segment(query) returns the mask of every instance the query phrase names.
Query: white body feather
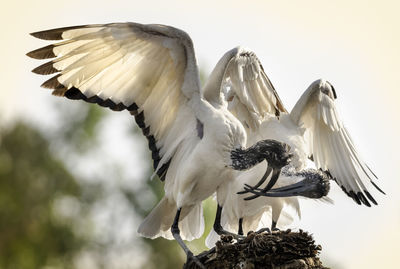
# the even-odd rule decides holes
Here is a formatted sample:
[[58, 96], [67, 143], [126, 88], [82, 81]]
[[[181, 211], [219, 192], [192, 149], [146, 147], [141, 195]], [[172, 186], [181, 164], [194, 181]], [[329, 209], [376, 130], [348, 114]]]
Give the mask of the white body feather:
[[[295, 168], [302, 169], [305, 156], [311, 152], [318, 168], [328, 169], [345, 190], [365, 194], [371, 199], [367, 189], [372, 172], [362, 163], [346, 130], [340, 122], [333, 102], [332, 91], [324, 81], [318, 81], [311, 85], [291, 113], [292, 123], [287, 115], [283, 115], [279, 124], [273, 117], [286, 111], [254, 52], [239, 47], [229, 51], [221, 58], [204, 87], [200, 89], [199, 73], [191, 39], [185, 32], [172, 27], [161, 25], [146, 25], [135, 23], [114, 23], [101, 25], [90, 25], [61, 28], [31, 34], [41, 39], [61, 41], [28, 53], [30, 57], [38, 59], [56, 58], [32, 70], [41, 75], [58, 74], [45, 82], [41, 86], [53, 89], [53, 94], [73, 99], [80, 99], [116, 110], [129, 110], [148, 140], [154, 163], [155, 173], [165, 180], [165, 196], [137, 230], [144, 236], [154, 238], [160, 236], [171, 238], [170, 229], [176, 210], [182, 208], [179, 225], [183, 240], [197, 238], [202, 234], [204, 226], [201, 202], [215, 191], [219, 193], [218, 202], [230, 203], [231, 211], [236, 218], [245, 212], [254, 212], [249, 228], [265, 209], [259, 200], [255, 200], [251, 210], [241, 210], [248, 205], [239, 205], [233, 201], [240, 197], [233, 194], [242, 180], [251, 184], [251, 180], [260, 179], [259, 174], [265, 167], [260, 166], [235, 180], [235, 173], [231, 167], [230, 155], [232, 150], [243, 147], [260, 139], [273, 138], [290, 144], [297, 157], [294, 162]], [[307, 129], [307, 150], [303, 149], [295, 134], [302, 138], [303, 132], [300, 126]], [[234, 96], [234, 108], [228, 110], [223, 94]], [[298, 201], [294, 199], [282, 201]]]
[[219, 185], [234, 178], [230, 155], [232, 150], [246, 146], [246, 132], [242, 124], [228, 109], [223, 97], [223, 83], [230, 81], [233, 88], [240, 92], [244, 106], [254, 115], [261, 117], [276, 113], [278, 100], [276, 93], [269, 90], [266, 78], [258, 59], [253, 52], [242, 48], [236, 48], [227, 52], [217, 64], [204, 88], [200, 89], [199, 73], [191, 39], [185, 32], [172, 27], [161, 25], [145, 25], [134, 23], [114, 23], [102, 25], [89, 25], [63, 28], [33, 33], [34, 37], [62, 41], [31, 52], [27, 55], [38, 59], [57, 58], [32, 70], [39, 74], [59, 73], [41, 86], [54, 89], [53, 94], [73, 99], [81, 99], [117, 110], [127, 109], [131, 112], [148, 140], [154, 163], [155, 173], [165, 180], [165, 196], [139, 227], [138, 232], [144, 236], [154, 238], [160, 236], [171, 238], [170, 228], [178, 208], [182, 208], [179, 225], [182, 238], [190, 240], [199, 237], [203, 232], [204, 224], [202, 214], [201, 202], [216, 191]]
[[[229, 98], [233, 96], [233, 100], [229, 105], [232, 112], [247, 126], [248, 138], [248, 145], [263, 139], [274, 139], [290, 144], [293, 156], [290, 164], [297, 172], [307, 167], [308, 158], [313, 156], [315, 167], [329, 172], [348, 195], [358, 203], [370, 206], [369, 200], [376, 203], [368, 191], [371, 185], [377, 186], [371, 181], [375, 176], [361, 160], [349, 135], [339, 117], [334, 101], [336, 94], [332, 86], [324, 80], [314, 81], [301, 97], [290, 114], [283, 114], [279, 118], [268, 118], [254, 128], [247, 124], [249, 118], [241, 103], [237, 100], [235, 93], [228, 93]], [[243, 189], [244, 184], [255, 185], [263, 175], [267, 164], [262, 163], [247, 171], [236, 173], [236, 178], [219, 187], [217, 194], [218, 203], [223, 206], [221, 222], [225, 230], [237, 233], [239, 219], [243, 218], [243, 227], [244, 233], [263, 225], [262, 218], [272, 210], [272, 219], [277, 222], [282, 209], [286, 206], [294, 207], [300, 218], [300, 207], [296, 197], [284, 198], [278, 198], [260, 197], [249, 201], [244, 200], [242, 195], [235, 194]], [[281, 175], [274, 187], [280, 187], [295, 183], [303, 178]], [[218, 237], [212, 230], [206, 241], [208, 247], [213, 247]]]
[[[239, 219], [243, 218], [243, 231], [246, 235], [247, 231], [254, 230], [261, 226], [269, 226], [272, 218], [280, 227], [290, 224], [293, 219], [288, 212], [284, 214], [285, 218], [284, 222], [278, 221], [282, 211], [286, 207], [290, 207], [294, 209], [298, 217], [301, 216], [299, 203], [297, 197], [280, 198], [262, 197], [247, 201], [243, 199], [246, 195], [237, 195], [238, 192], [243, 190], [244, 184], [255, 185], [261, 178], [264, 174], [267, 168], [267, 163], [263, 162], [246, 171], [235, 173], [235, 180], [227, 181], [226, 184], [220, 186], [217, 191], [217, 200], [219, 205], [223, 207], [221, 218], [221, 225], [229, 232], [237, 233]], [[255, 141], [259, 141], [265, 139], [276, 139], [289, 145], [293, 154], [291, 165], [298, 171], [304, 169], [307, 164], [307, 152], [305, 148], [305, 142], [303, 136], [305, 130], [295, 125], [288, 114], [282, 114], [280, 120], [271, 117], [261, 123], [257, 131], [252, 131], [248, 129], [248, 145], [252, 145]], [[295, 183], [301, 179], [290, 177], [285, 177], [282, 173], [274, 187], [280, 187]], [[206, 241], [207, 247], [212, 247], [218, 238], [212, 230]]]

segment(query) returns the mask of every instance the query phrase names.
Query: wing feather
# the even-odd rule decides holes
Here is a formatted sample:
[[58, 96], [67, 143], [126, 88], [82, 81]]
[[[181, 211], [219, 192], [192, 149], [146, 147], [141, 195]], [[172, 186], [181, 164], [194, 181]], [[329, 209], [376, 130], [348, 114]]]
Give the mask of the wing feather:
[[271, 117], [279, 116], [281, 112], [286, 112], [286, 111], [276, 91], [266, 75], [260, 62], [254, 52], [243, 48], [238, 48], [235, 54], [231, 55], [231, 58], [228, 63], [222, 81], [222, 88], [227, 89], [227, 94], [228, 98], [233, 99], [230, 103], [230, 111], [242, 122], [244, 126], [247, 126], [253, 130], [257, 130], [262, 121], [267, 117]]
[[[59, 42], [30, 52], [26, 55], [36, 59], [54, 59], [34, 69], [33, 72], [44, 75], [57, 74], [42, 84], [43, 87], [53, 89], [53, 94], [73, 99], [80, 99], [116, 110], [129, 110], [135, 117], [137, 123], [148, 139], [154, 163], [154, 168], [164, 176], [169, 162], [179, 144], [191, 132], [183, 132], [183, 136], [176, 133], [189, 121], [196, 121], [192, 110], [188, 108], [189, 101], [195, 92], [199, 93], [198, 72], [192, 42], [187, 34], [175, 28], [161, 25], [145, 25], [134, 23], [115, 23], [102, 25], [87, 25], [61, 28], [33, 33], [34, 37], [49, 40], [61, 40]], [[180, 117], [179, 113], [185, 113], [185, 117]]]
[[373, 181], [376, 177], [373, 173], [361, 159], [347, 130], [344, 126], [339, 116], [334, 102], [335, 94], [331, 85], [327, 82], [322, 80], [318, 80], [311, 85], [299, 100], [291, 112], [291, 116], [298, 125], [308, 129], [306, 140], [311, 150], [310, 155], [312, 154], [316, 167], [329, 172], [346, 193], [358, 203], [370, 206], [369, 200], [376, 205], [375, 200], [368, 191], [371, 185], [380, 190]]

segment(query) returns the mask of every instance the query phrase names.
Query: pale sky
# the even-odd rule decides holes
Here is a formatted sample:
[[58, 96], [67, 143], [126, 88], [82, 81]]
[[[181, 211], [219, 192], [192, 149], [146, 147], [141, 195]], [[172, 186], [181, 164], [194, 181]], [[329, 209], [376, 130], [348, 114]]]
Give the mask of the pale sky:
[[377, 183], [387, 192], [386, 197], [372, 190], [380, 206], [369, 208], [360, 207], [342, 193], [334, 182], [330, 197], [335, 200], [335, 206], [302, 200], [303, 218], [297, 226], [313, 233], [317, 242], [323, 246], [323, 257], [328, 256], [330, 261], [349, 269], [395, 268], [400, 232], [400, 186], [395, 168], [400, 164], [399, 150], [400, 124], [400, 95], [398, 87], [400, 55], [400, 5], [398, 1], [329, 1], [325, 0], [279, 1], [186, 1], [114, 1], [38, 0], [34, 1], [15, 1], [2, 4], [0, 15], [2, 30], [0, 77], [2, 82], [0, 93], [0, 118], [8, 120], [20, 115], [33, 121], [45, 121], [51, 116], [45, 102], [51, 97], [49, 91], [38, 87], [44, 79], [31, 73], [37, 62], [25, 56], [26, 52], [48, 44], [28, 36], [30, 32], [59, 27], [84, 24], [132, 21], [142, 23], [158, 23], [170, 25], [183, 29], [192, 37], [200, 67], [209, 72], [224, 52], [238, 45], [249, 47], [256, 52], [286, 107], [290, 110], [303, 92], [311, 82], [319, 78], [327, 79], [334, 85], [338, 95], [337, 104], [339, 111], [359, 151], [367, 163], [381, 179]]

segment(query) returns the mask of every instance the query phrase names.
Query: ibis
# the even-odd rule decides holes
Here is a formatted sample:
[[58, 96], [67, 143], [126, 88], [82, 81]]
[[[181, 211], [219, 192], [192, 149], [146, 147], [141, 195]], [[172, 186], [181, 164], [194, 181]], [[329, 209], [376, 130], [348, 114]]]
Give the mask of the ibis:
[[204, 86], [200, 86], [199, 73], [192, 41], [184, 31], [165, 25], [129, 23], [111, 23], [60, 28], [32, 33], [34, 37], [46, 40], [56, 40], [56, 42], [30, 52], [28, 56], [37, 59], [53, 59], [32, 70], [36, 74], [45, 75], [56, 74], [43, 83], [42, 87], [53, 89], [52, 94], [75, 100], [82, 100], [118, 111], [127, 110], [132, 114], [147, 139], [153, 162], [155, 174], [164, 182], [165, 195], [137, 229], [140, 235], [150, 238], [163, 237], [176, 240], [185, 252], [189, 262], [195, 262], [200, 268], [204, 267], [195, 257], [183, 241], [200, 237], [203, 233], [204, 223], [202, 212], [202, 201], [214, 193], [226, 182], [234, 180], [235, 171], [246, 170], [265, 160], [275, 174], [291, 160], [287, 144], [266, 138], [248, 146], [246, 127], [228, 108], [225, 89], [233, 86], [240, 99], [242, 112], [251, 116], [254, 124], [260, 124], [264, 118], [279, 115], [283, 110], [278, 96], [272, 88], [256, 55], [250, 50], [240, 47], [228, 51], [219, 61]]
[[[273, 173], [269, 167], [264, 175], [265, 164], [261, 163], [247, 171], [236, 173], [236, 179], [226, 183], [218, 189], [217, 196], [224, 197], [218, 199], [221, 203], [218, 208], [214, 230], [218, 233], [231, 232], [234, 228], [239, 234], [256, 228], [259, 224], [264, 213], [272, 209], [272, 221], [271, 228], [275, 230], [282, 208], [289, 206], [295, 208], [295, 212], [300, 216], [300, 207], [296, 196], [301, 196], [317, 199], [323, 198], [330, 201], [326, 196], [329, 191], [329, 180], [335, 180], [343, 191], [359, 205], [363, 204], [369, 207], [373, 204], [377, 205], [376, 201], [370, 193], [370, 188], [375, 188], [380, 192], [384, 193], [375, 182], [377, 177], [361, 158], [355, 147], [353, 142], [338, 113], [335, 103], [337, 97], [335, 88], [328, 81], [320, 79], [312, 83], [289, 114], [284, 109], [279, 116], [265, 118], [261, 124], [257, 125], [248, 124], [252, 120], [243, 110], [239, 97], [234, 90], [227, 93], [230, 109], [246, 127], [248, 142], [263, 139], [275, 139], [290, 145], [291, 162], [282, 169], [282, 173]], [[210, 247], [215, 240], [215, 236], [210, 235], [207, 241]], [[309, 168], [309, 159], [313, 162], [314, 169]], [[250, 196], [238, 196], [234, 193], [245, 194], [253, 194]], [[266, 186], [261, 189], [263, 182], [268, 182]]]

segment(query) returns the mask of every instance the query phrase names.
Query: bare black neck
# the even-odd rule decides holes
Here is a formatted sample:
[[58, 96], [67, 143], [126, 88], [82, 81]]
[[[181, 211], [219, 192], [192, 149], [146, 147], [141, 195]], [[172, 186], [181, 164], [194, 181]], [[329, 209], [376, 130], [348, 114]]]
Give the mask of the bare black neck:
[[257, 144], [253, 145], [253, 146], [246, 149], [241, 148], [235, 149], [231, 151], [232, 168], [236, 170], [247, 170], [259, 163], [263, 161], [265, 158], [261, 156], [260, 152], [258, 151]]
[[232, 150], [231, 153], [232, 168], [236, 170], [246, 170], [267, 159], [268, 165], [272, 168], [280, 168], [284, 166], [288, 163], [290, 155], [289, 152], [290, 148], [285, 144], [275, 140], [270, 139], [266, 139], [258, 142], [246, 149], [241, 148]]

